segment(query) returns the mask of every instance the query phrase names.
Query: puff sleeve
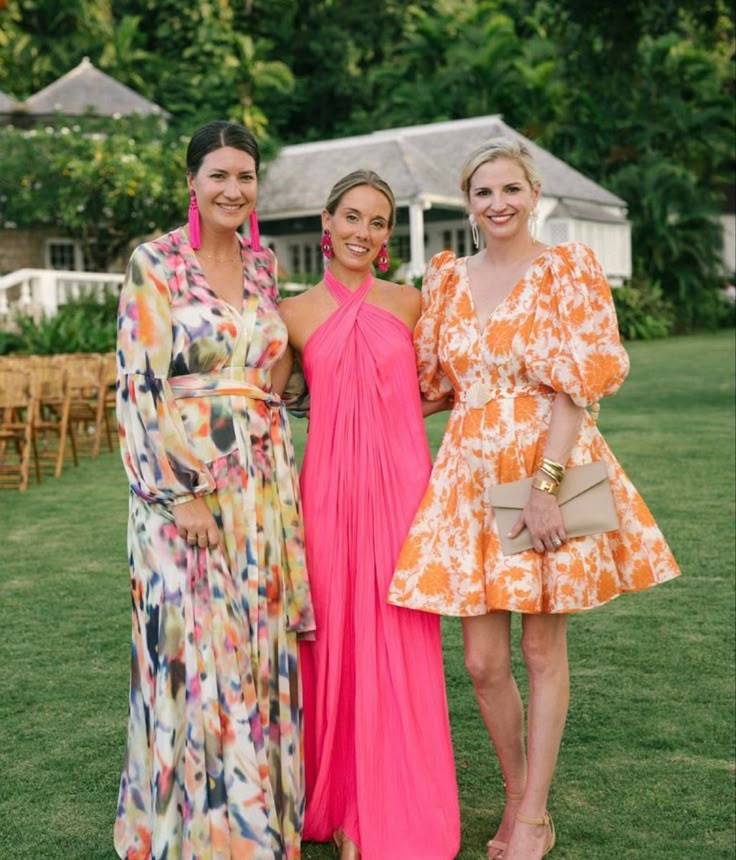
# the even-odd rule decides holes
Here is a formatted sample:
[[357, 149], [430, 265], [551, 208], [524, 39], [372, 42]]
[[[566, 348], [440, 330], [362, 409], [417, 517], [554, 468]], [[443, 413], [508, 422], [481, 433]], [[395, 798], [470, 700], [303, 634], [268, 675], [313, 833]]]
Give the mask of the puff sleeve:
[[455, 254], [450, 251], [444, 251], [432, 257], [425, 272], [422, 287], [422, 304], [420, 317], [415, 327], [413, 337], [416, 355], [420, 390], [428, 400], [439, 400], [453, 389], [452, 383], [440, 365], [439, 356], [439, 339], [441, 324], [444, 317], [444, 295], [447, 284], [454, 272], [455, 264]]
[[611, 291], [599, 262], [591, 249], [579, 242], [557, 248], [546, 274], [541, 282], [533, 326], [526, 357], [530, 374], [540, 382], [556, 391], [568, 394], [576, 405], [584, 407], [596, 403], [600, 398], [614, 394], [625, 379], [629, 369], [629, 359], [620, 339]]
[[118, 369], [116, 408], [122, 458], [132, 491], [148, 501], [175, 505], [215, 490], [215, 482], [206, 465], [198, 459], [190, 444], [167, 379], [172, 356], [173, 338], [170, 297], [165, 270], [160, 254], [149, 246], [141, 245], [134, 252], [129, 263], [121, 292], [118, 317], [117, 353]]

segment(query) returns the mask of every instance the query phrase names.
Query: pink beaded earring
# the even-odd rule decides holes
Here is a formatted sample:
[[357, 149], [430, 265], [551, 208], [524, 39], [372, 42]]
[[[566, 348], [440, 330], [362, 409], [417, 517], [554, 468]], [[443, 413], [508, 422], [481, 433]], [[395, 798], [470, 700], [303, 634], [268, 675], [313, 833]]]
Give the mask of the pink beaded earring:
[[199, 249], [200, 245], [200, 219], [196, 196], [194, 190], [190, 190], [190, 202], [188, 212], [188, 217], [189, 239], [190, 244], [193, 249]]
[[388, 270], [390, 263], [390, 256], [385, 242], [381, 245], [376, 261], [376, 266], [380, 272], [384, 273]]
[[334, 251], [329, 230], [324, 229], [321, 237], [320, 244], [321, 250], [324, 257], [329, 260], [334, 256]]
[[260, 240], [260, 235], [255, 207], [251, 212], [249, 218], [249, 227], [250, 241], [252, 250], [257, 251], [261, 251]]

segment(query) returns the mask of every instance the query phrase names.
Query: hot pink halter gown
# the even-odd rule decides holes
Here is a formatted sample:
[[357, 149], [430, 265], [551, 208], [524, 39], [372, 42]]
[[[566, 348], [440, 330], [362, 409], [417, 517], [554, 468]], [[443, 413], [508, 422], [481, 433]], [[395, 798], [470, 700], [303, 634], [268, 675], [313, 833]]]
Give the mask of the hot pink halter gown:
[[429, 478], [430, 458], [424, 432], [411, 332], [398, 317], [363, 300], [373, 280], [370, 276], [353, 293], [326, 272], [325, 283], [340, 307], [311, 335], [303, 351], [303, 366], [310, 393], [310, 422], [301, 478], [309, 574], [317, 626], [317, 641], [300, 643], [303, 683], [307, 804], [303, 838], [326, 842], [339, 826], [361, 849], [362, 860], [451, 860], [459, 851], [459, 815], [453, 755], [449, 731], [438, 617], [391, 606], [385, 601], [398, 553]]

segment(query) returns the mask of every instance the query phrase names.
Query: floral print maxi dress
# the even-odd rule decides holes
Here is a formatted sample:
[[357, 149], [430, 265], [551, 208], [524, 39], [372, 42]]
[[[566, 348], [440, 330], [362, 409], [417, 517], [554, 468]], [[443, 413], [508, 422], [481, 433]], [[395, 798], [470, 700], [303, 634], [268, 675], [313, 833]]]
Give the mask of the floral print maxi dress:
[[[210, 289], [182, 229], [138, 247], [131, 258], [121, 296], [118, 326], [118, 417], [122, 456], [131, 487], [128, 545], [132, 596], [132, 656], [128, 737], [115, 826], [115, 849], [125, 860], [292, 860], [299, 858], [303, 805], [300, 686], [297, 671], [297, 633], [314, 629], [307, 583], [295, 461], [284, 407], [270, 391], [270, 368], [286, 347], [287, 333], [278, 313], [271, 253], [242, 245], [244, 289], [242, 309], [226, 304]], [[176, 533], [171, 506], [201, 496], [214, 514], [221, 542], [215, 550], [192, 548]]]
[[[564, 613], [598, 606], [625, 592], [642, 590], [679, 575], [678, 567], [649, 510], [607, 446], [591, 415], [586, 412], [566, 466], [602, 460], [607, 464], [619, 521], [619, 531], [570, 539], [558, 549], [541, 554], [529, 550], [506, 556], [501, 553], [488, 487], [530, 476], [540, 465], [555, 392], [566, 392], [578, 406], [589, 406], [618, 389], [629, 370], [628, 356], [620, 343], [610, 288], [592, 251], [580, 243], [546, 247], [480, 330], [468, 284], [467, 261], [446, 251], [432, 258], [423, 283], [423, 312], [414, 334], [422, 392], [433, 400], [454, 389], [455, 404], [433, 467], [431, 479], [401, 552], [390, 589], [389, 603], [454, 616], [473, 616], [503, 609], [527, 613]], [[487, 386], [491, 398], [484, 404], [473, 396], [478, 383]]]

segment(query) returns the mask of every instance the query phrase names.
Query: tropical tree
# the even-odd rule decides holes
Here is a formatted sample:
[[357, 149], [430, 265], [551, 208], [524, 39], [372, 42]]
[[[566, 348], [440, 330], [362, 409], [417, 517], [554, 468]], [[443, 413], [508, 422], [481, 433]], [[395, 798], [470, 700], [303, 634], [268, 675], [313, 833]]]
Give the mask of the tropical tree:
[[133, 129], [127, 121], [111, 122], [106, 134], [85, 135], [80, 127], [39, 129], [25, 132], [10, 128], [0, 128], [0, 207], [3, 229], [34, 228], [46, 225], [81, 242], [88, 267], [100, 271], [108, 270], [111, 263], [127, 253], [132, 243], [152, 233], [173, 227], [184, 220], [187, 203], [183, 158], [185, 141], [161, 134], [157, 126], [145, 121]]
[[9, 0], [0, 11], [0, 88], [20, 100], [25, 99], [77, 65], [85, 55], [95, 59], [109, 31], [109, 2], [105, 0], [66, 0], [61, 4], [52, 0]]
[[241, 4], [218, 0], [192, 6], [187, 16], [182, 16], [179, 0], [116, 0], [114, 7], [117, 35], [115, 52], [105, 57], [126, 75], [122, 79], [134, 86], [134, 81], [142, 75], [145, 79], [145, 88], [135, 87], [170, 112], [174, 126], [189, 134], [195, 126], [212, 119], [221, 118], [242, 122], [264, 141], [268, 135], [269, 117], [266, 109], [272, 96], [287, 95], [293, 87], [293, 76], [285, 63], [271, 58], [272, 45], [267, 39], [254, 37], [237, 29], [234, 23]]
[[663, 296], [673, 308], [676, 327], [680, 331], [687, 331], [699, 326], [714, 327], [724, 318], [724, 306], [719, 293], [726, 279], [721, 258], [722, 230], [717, 218], [718, 202], [714, 192], [708, 192], [691, 172], [681, 166], [666, 163], [657, 158], [650, 157], [640, 163], [627, 165], [616, 174], [614, 186], [616, 192], [628, 201], [635, 239], [635, 275], [661, 286]]

